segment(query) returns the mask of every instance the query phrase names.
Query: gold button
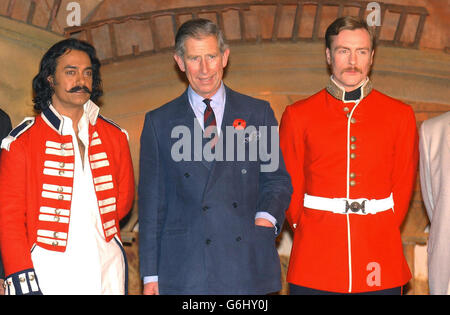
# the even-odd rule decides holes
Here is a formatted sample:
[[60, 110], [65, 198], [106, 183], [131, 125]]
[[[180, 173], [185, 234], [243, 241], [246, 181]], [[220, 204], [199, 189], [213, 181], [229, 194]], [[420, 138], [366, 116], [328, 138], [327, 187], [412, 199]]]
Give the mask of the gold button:
[[59, 222], [60, 221], [60, 217], [58, 216], [54, 216], [53, 220], [54, 218], [54, 222]]
[[351, 123], [356, 123], [356, 119], [352, 117], [351, 119]]
[[356, 137], [354, 136], [353, 136], [350, 138], [351, 142], [355, 142], [356, 141]]
[[35, 277], [32, 273], [30, 276], [29, 274], [29, 279], [30, 281], [34, 281], [35, 279]]
[[64, 200], [64, 196], [62, 195], [58, 195], [58, 200]]
[[350, 186], [352, 186], [352, 187], [356, 185], [356, 181], [352, 180], [350, 182]]
[[58, 241], [54, 241], [53, 243], [52, 241], [52, 246], [58, 246], [59, 242], [58, 244]]
[[349, 108], [348, 107], [344, 107], [343, 111], [344, 109], [344, 112], [348, 112], [349, 110]]
[[54, 238], [59, 238], [58, 235], [59, 237], [59, 233], [58, 232], [54, 232], [53, 235]]
[[350, 178], [352, 178], [352, 179], [356, 177], [356, 174], [352, 172], [351, 174], [350, 172]]
[[60, 185], [57, 189], [58, 192], [63, 192], [63, 187], [61, 186]]
[[54, 211], [56, 215], [60, 215], [61, 211], [61, 210], [56, 208]]
[[355, 159], [356, 158], [356, 154], [355, 153], [351, 153], [350, 156], [351, 159]]
[[65, 148], [65, 144], [63, 142], [60, 146], [61, 149], [64, 149]]
[[25, 277], [20, 277], [19, 280], [21, 282], [25, 282], [26, 281]]
[[59, 165], [62, 169], [63, 168], [65, 167], [65, 163], [64, 162], [60, 162]]
[[64, 170], [60, 170], [59, 173], [60, 177], [61, 176], [65, 173]]
[[352, 143], [350, 147], [351, 147], [351, 149], [355, 150], [356, 148], [356, 144]]

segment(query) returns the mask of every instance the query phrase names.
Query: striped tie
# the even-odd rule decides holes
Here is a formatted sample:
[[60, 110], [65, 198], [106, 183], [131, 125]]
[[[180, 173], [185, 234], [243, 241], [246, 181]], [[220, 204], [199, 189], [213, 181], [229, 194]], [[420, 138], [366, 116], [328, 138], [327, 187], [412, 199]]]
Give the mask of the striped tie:
[[206, 104], [206, 108], [204, 112], [204, 134], [208, 139], [211, 138], [212, 133], [214, 133], [214, 138], [211, 142], [212, 148], [214, 148], [214, 147], [217, 142], [217, 127], [215, 115], [213, 110], [210, 105], [211, 101], [212, 100], [207, 98], [202, 101]]

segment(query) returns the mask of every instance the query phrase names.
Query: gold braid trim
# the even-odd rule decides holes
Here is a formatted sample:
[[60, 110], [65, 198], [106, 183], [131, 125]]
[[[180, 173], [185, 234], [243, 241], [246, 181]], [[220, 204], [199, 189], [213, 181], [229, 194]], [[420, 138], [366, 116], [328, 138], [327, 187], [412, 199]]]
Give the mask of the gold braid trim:
[[[341, 87], [330, 77], [329, 83], [326, 87], [326, 89], [330, 95], [341, 101], [344, 101], [345, 91], [342, 87]], [[373, 87], [372, 83], [368, 78], [362, 85], [360, 88], [362, 89], [361, 94], [360, 101], [364, 98], [372, 91]]]

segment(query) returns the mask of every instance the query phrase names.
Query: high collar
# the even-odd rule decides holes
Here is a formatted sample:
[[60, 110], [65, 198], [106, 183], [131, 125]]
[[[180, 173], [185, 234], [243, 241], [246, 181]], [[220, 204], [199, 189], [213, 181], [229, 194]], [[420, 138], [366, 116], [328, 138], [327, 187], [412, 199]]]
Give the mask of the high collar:
[[[63, 124], [63, 118], [61, 114], [54, 108], [51, 103], [46, 109], [42, 111], [41, 116], [46, 123], [54, 130], [62, 136]], [[95, 103], [89, 100], [83, 105], [85, 115], [88, 119], [88, 120], [91, 125], [95, 125], [99, 114], [99, 107]]]
[[[372, 84], [368, 77], [358, 88], [350, 92], [346, 92], [344, 88], [339, 85], [333, 78], [331, 75], [328, 85], [327, 84], [326, 89], [330, 95], [343, 102], [351, 102], [360, 101], [368, 95], [372, 90]], [[358, 96], [355, 98], [354, 96]]]

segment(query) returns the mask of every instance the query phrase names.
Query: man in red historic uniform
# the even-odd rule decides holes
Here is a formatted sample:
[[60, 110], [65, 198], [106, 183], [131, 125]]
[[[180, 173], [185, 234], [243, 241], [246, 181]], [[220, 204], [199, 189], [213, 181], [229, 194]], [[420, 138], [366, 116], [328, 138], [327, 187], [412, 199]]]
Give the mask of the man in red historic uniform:
[[333, 22], [326, 31], [326, 58], [332, 73], [328, 86], [316, 94], [287, 107], [281, 121], [280, 130], [281, 146], [294, 189], [290, 205], [285, 215], [294, 233], [294, 237], [287, 278], [291, 294], [368, 293], [376, 294], [401, 294], [403, 285], [412, 277], [403, 254], [400, 232], [400, 227], [407, 212], [416, 176], [418, 157], [418, 138], [414, 113], [410, 106], [374, 90], [368, 76], [373, 61], [374, 49], [373, 36], [365, 22], [351, 17], [342, 17]]
[[67, 39], [54, 44], [43, 57], [38, 75], [33, 79], [34, 107], [39, 115], [27, 118], [2, 141], [0, 167], [0, 246], [6, 276], [5, 285], [6, 294], [126, 294], [127, 267], [125, 254], [119, 236], [119, 222], [131, 208], [134, 195], [134, 181], [132, 164], [126, 132], [99, 114], [99, 107], [93, 102], [102, 95], [100, 72], [100, 63], [92, 46], [88, 43], [74, 39]]

